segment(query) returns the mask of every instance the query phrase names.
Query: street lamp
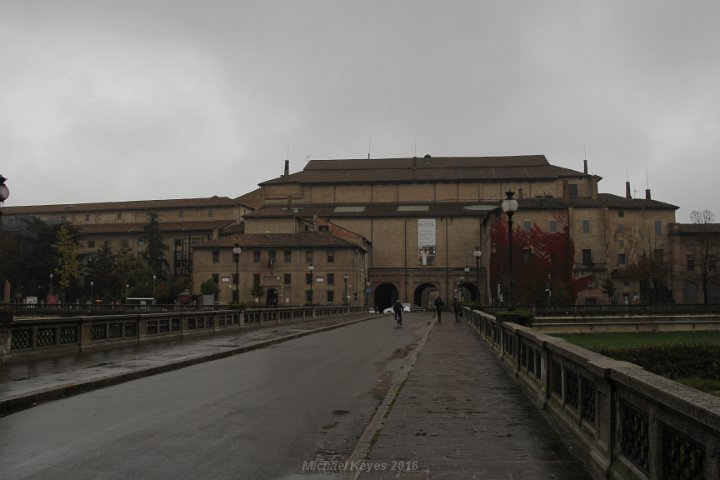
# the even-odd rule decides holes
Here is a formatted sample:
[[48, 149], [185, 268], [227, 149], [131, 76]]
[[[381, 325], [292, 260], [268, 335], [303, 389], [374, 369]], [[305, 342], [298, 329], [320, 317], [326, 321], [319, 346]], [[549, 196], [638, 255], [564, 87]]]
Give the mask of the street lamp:
[[345, 303], [350, 304], [349, 300], [348, 291], [348, 275], [346, 272], [343, 277], [344, 279], [344, 297]]
[[51, 273], [49, 274], [50, 282], [50, 297], [52, 297], [53, 293], [53, 277], [54, 277], [53, 273]]
[[310, 284], [311, 288], [310, 303], [312, 305], [314, 304], [313, 293], [314, 275], [313, 273], [315, 268], [313, 264], [308, 265], [308, 269], [310, 273], [310, 280], [311, 280]]
[[94, 305], [93, 292], [94, 281], [91, 280], [90, 283], [90, 297], [91, 303], [93, 303]]
[[482, 252], [479, 247], [475, 247], [473, 254], [476, 260], [476, 287], [478, 290], [478, 298], [479, 296], [480, 288], [479, 279], [479, 265]]
[[[9, 196], [9, 190], [5, 183], [7, 179], [0, 174], [0, 206], [1, 208], [3, 203]], [[0, 234], [2, 227], [2, 210], [0, 207]]]
[[156, 274], [153, 274], [153, 303], [156, 295], [156, 278], [157, 278]]
[[506, 197], [502, 202], [501, 207], [503, 212], [507, 215], [508, 231], [508, 248], [509, 270], [508, 297], [507, 304], [509, 310], [514, 310], [514, 291], [513, 293], [514, 284], [512, 242], [512, 218], [514, 214], [518, 209], [518, 202], [513, 197], [515, 193], [511, 190], [506, 191]]
[[234, 301], [239, 303], [239, 265], [240, 255], [242, 250], [240, 246], [236, 243], [232, 250], [234, 260], [236, 268], [235, 280], [235, 284]]

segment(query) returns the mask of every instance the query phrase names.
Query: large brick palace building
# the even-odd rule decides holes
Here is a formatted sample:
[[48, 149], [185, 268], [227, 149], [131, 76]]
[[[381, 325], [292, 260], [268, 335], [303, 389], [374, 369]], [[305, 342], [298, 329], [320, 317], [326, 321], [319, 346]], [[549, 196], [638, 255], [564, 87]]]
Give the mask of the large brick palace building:
[[[642, 301], [663, 291], [677, 303], [719, 301], [713, 252], [720, 250], [720, 237], [711, 230], [675, 223], [676, 206], [652, 199], [649, 190], [643, 198], [631, 198], [629, 184], [624, 196], [598, 192], [600, 177], [587, 173], [587, 162], [581, 171], [551, 165], [543, 155], [504, 157], [427, 157], [310, 161], [303, 170], [291, 174], [287, 160], [283, 176], [260, 183], [259, 189], [241, 197], [17, 207], [4, 208], [3, 229], [9, 231], [21, 216], [33, 215], [46, 220], [64, 220], [79, 228], [86, 251], [94, 251], [101, 242], [143, 250], [138, 233], [148, 211], [156, 212], [173, 258], [169, 274], [191, 276], [193, 293], [198, 293], [201, 282], [212, 278], [221, 286], [218, 302], [257, 302], [286, 305], [339, 303], [389, 305], [394, 298], [426, 307], [437, 295], [448, 301], [455, 296], [488, 304], [506, 300], [508, 279], [507, 220], [498, 207], [509, 189], [513, 191], [520, 207], [513, 217], [513, 251], [516, 298], [521, 302], [626, 303]], [[262, 286], [262, 299], [251, 295], [254, 286]]]

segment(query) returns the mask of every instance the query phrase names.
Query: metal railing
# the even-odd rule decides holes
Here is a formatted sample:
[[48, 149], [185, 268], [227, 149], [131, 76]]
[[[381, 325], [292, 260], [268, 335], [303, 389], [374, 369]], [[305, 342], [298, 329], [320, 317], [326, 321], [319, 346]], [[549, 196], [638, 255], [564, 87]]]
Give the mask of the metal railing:
[[564, 341], [516, 324], [498, 322], [493, 315], [468, 309], [466, 317], [477, 333], [497, 354], [517, 382], [536, 404], [551, 416], [559, 430], [573, 439], [573, 443], [583, 447], [577, 452], [595, 478], [652, 479], [720, 479], [720, 398], [690, 388], [649, 372], [636, 365], [613, 360]]

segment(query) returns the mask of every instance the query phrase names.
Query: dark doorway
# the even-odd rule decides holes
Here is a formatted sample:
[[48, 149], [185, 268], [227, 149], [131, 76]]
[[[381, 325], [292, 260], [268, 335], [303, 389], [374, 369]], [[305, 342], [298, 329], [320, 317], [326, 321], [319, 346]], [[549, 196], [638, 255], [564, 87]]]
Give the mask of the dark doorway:
[[380, 313], [386, 308], [391, 307], [395, 301], [399, 298], [399, 291], [393, 284], [389, 283], [384, 283], [375, 288], [375, 306], [379, 307]]

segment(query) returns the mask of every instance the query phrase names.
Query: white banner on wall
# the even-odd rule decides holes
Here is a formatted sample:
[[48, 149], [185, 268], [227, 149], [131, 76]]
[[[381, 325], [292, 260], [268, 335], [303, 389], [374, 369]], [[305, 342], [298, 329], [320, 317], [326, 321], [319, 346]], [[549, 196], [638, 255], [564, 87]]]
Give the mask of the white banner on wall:
[[418, 219], [418, 261], [419, 265], [432, 265], [433, 263], [436, 251], [436, 219]]

